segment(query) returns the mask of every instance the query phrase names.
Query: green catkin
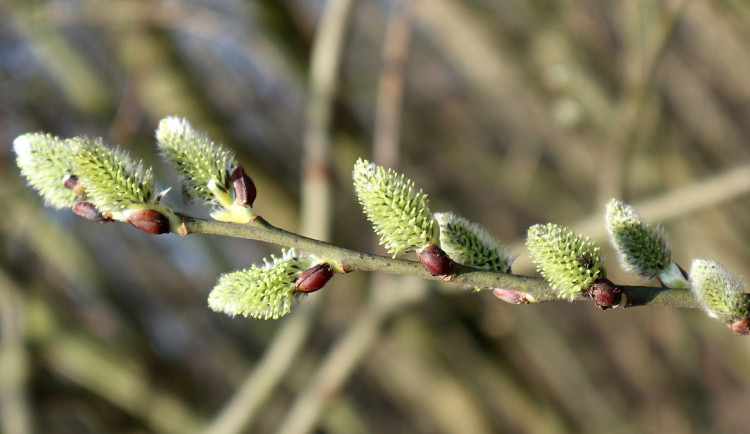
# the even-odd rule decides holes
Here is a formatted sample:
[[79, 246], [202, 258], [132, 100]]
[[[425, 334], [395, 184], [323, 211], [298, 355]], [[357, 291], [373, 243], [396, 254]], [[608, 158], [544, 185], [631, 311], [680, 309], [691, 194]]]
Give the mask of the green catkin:
[[141, 163], [134, 163], [123, 150], [106, 146], [99, 140], [92, 140], [80, 137], [72, 139], [76, 144], [77, 150], [74, 155], [74, 171], [84, 186], [90, 201], [104, 214], [110, 213], [116, 215], [125, 211], [153, 203], [155, 199], [153, 175], [151, 168], [144, 168]]
[[73, 155], [77, 144], [70, 140], [64, 140], [52, 135], [43, 133], [27, 133], [16, 138], [13, 143], [17, 164], [31, 186], [39, 192], [49, 206], [60, 209], [72, 207], [81, 196], [64, 185], [65, 180], [74, 175], [74, 162]]
[[607, 205], [606, 210], [605, 220], [610, 242], [617, 253], [620, 264], [627, 271], [649, 279], [658, 277], [665, 286], [673, 288], [687, 288], [689, 284], [682, 271], [671, 259], [671, 252], [666, 234], [662, 227], [649, 224], [633, 207], [613, 198]]
[[[237, 163], [234, 154], [218, 143], [214, 142], [204, 134], [193, 129], [187, 120], [176, 117], [168, 117], [161, 120], [156, 131], [157, 145], [162, 156], [175, 168], [183, 182], [185, 191], [189, 195], [210, 202], [222, 201], [214, 193], [215, 188], [227, 195], [231, 194], [230, 176]], [[208, 187], [213, 184], [214, 190]]]
[[262, 266], [253, 265], [248, 269], [223, 274], [209, 295], [208, 302], [210, 308], [215, 311], [220, 311], [232, 316], [239, 315], [261, 319], [276, 319], [289, 313], [294, 300], [300, 296], [295, 287], [295, 281], [297, 277], [308, 265], [309, 260], [304, 260], [296, 257], [293, 249], [284, 252], [281, 257], [271, 256], [271, 260], [265, 260]]
[[712, 260], [696, 259], [692, 263], [690, 274], [691, 289], [703, 308], [711, 317], [716, 318], [728, 324], [750, 317], [750, 299], [744, 290], [742, 282], [719, 264]]
[[466, 219], [449, 212], [442, 212], [433, 214], [439, 224], [440, 232], [440, 246], [455, 262], [484, 270], [497, 271], [504, 273], [509, 273], [514, 258], [509, 255], [505, 247], [482, 228]]
[[600, 258], [600, 249], [589, 238], [582, 235], [577, 235], [568, 229], [552, 223], [535, 225], [529, 228], [527, 236], [527, 245], [530, 251], [531, 257], [538, 270], [558, 293], [560, 298], [571, 298], [577, 294], [586, 291], [598, 280], [606, 277], [606, 271]]
[[420, 190], [415, 192], [414, 183], [393, 171], [360, 158], [354, 165], [353, 178], [356, 195], [366, 215], [380, 238], [380, 242], [394, 258], [400, 253], [439, 243], [439, 229], [429, 209], [427, 195]]
[[633, 207], [622, 202], [613, 199], [606, 205], [606, 226], [611, 244], [616, 250], [623, 269], [647, 278], [653, 278], [666, 269], [670, 262], [671, 253], [665, 232], [660, 226], [653, 226], [647, 223]]

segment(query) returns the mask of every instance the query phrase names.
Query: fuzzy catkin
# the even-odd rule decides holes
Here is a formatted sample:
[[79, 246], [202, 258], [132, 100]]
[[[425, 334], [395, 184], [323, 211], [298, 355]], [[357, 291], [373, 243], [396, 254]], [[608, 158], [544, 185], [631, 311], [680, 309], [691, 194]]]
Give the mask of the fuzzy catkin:
[[150, 167], [146, 169], [140, 162], [135, 164], [123, 150], [105, 146], [99, 139], [93, 140], [81, 137], [73, 139], [78, 147], [74, 157], [74, 167], [75, 173], [81, 181], [91, 202], [95, 204], [98, 210], [105, 214], [121, 212], [134, 206], [152, 203], [155, 199], [153, 175]]
[[598, 280], [606, 277], [606, 270], [603, 265], [600, 256], [600, 249], [589, 238], [582, 235], [577, 235], [569, 229], [552, 223], [535, 225], [529, 228], [527, 236], [527, 246], [530, 250], [531, 258], [538, 270], [547, 280], [554, 289], [558, 290], [559, 297], [568, 298], [587, 290]]
[[744, 286], [741, 281], [714, 260], [695, 259], [692, 263], [690, 274], [691, 289], [705, 311], [711, 316], [728, 324], [738, 320], [750, 317], [750, 299], [744, 290]]
[[671, 252], [665, 231], [659, 226], [654, 226], [647, 223], [637, 211], [631, 206], [613, 198], [606, 206], [606, 226], [611, 244], [617, 252], [620, 263], [625, 270], [647, 278], [653, 278], [666, 270], [670, 264]]
[[73, 141], [60, 139], [59, 137], [44, 133], [28, 133], [17, 137], [13, 143], [17, 164], [31, 186], [38, 191], [45, 200], [46, 204], [58, 209], [71, 208], [80, 197], [77, 193], [65, 187], [64, 183], [66, 179], [75, 174], [73, 156], [76, 145]]
[[353, 178], [356, 194], [368, 219], [372, 224], [380, 239], [380, 243], [395, 257], [400, 253], [438, 243], [439, 239], [439, 229], [429, 209], [429, 199], [421, 190], [417, 191], [413, 182], [391, 170], [359, 158], [353, 169]]
[[172, 116], [161, 120], [156, 131], [157, 145], [162, 156], [175, 168], [183, 182], [185, 192], [190, 196], [199, 198], [207, 202], [217, 201], [215, 195], [208, 186], [212, 183], [222, 192], [228, 194], [230, 190], [230, 175], [237, 164], [234, 154], [220, 144], [214, 142], [203, 133], [196, 131], [187, 120]]
[[262, 266], [252, 265], [251, 268], [223, 274], [209, 295], [208, 302], [210, 308], [215, 311], [221, 311], [231, 316], [238, 315], [262, 319], [276, 319], [289, 313], [293, 302], [300, 294], [296, 291], [295, 282], [296, 278], [305, 269], [305, 263], [295, 256], [294, 250], [289, 250], [284, 252], [281, 257], [271, 256], [271, 260], [265, 260]]
[[513, 259], [507, 252], [505, 247], [485, 230], [465, 218], [457, 216], [450, 212], [440, 212], [433, 215], [438, 222], [440, 229], [440, 246], [450, 257], [454, 261], [461, 264], [481, 269], [509, 273]]

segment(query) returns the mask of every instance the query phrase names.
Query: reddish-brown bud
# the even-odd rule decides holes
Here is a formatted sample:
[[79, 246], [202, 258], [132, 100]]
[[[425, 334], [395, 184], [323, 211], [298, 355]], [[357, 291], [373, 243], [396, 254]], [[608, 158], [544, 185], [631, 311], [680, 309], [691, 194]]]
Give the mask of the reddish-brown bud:
[[249, 176], [245, 172], [242, 166], [239, 166], [232, 172], [230, 180], [231, 180], [235, 195], [235, 203], [242, 206], [248, 207], [252, 206], [257, 194], [255, 185]]
[[733, 323], [729, 325], [730, 329], [734, 334], [743, 335], [750, 335], [750, 318], [744, 318]]
[[513, 304], [525, 304], [529, 303], [529, 302], [525, 293], [519, 291], [500, 288], [492, 288], [494, 295], [500, 299], [508, 303]]
[[151, 209], [141, 209], [132, 211], [128, 215], [126, 221], [142, 231], [152, 234], [162, 234], [171, 232], [171, 226], [168, 217], [158, 211]]
[[434, 244], [430, 245], [417, 251], [417, 255], [422, 265], [428, 272], [434, 276], [446, 276], [452, 274], [454, 267], [454, 263], [450, 257], [438, 246]]
[[603, 278], [596, 281], [589, 290], [588, 293], [591, 298], [598, 307], [603, 310], [615, 307], [621, 302], [622, 292], [621, 288], [615, 286], [613, 282], [605, 278]]
[[333, 271], [331, 267], [328, 263], [320, 263], [300, 273], [295, 282], [295, 285], [298, 292], [309, 293], [319, 290], [333, 277]]
[[76, 195], [80, 195], [84, 194], [84, 188], [82, 183], [77, 176], [70, 174], [63, 182], [63, 186], [67, 189], [73, 191]]
[[73, 205], [72, 211], [77, 215], [84, 218], [92, 221], [103, 222], [110, 222], [113, 220], [107, 216], [105, 216], [100, 212], [96, 208], [94, 204], [90, 202], [78, 202]]

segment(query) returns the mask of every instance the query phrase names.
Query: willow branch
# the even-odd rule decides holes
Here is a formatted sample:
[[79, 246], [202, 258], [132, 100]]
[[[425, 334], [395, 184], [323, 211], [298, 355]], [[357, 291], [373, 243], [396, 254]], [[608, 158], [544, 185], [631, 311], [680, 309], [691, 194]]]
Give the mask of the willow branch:
[[[364, 271], [376, 271], [391, 274], [416, 276], [423, 279], [440, 280], [478, 287], [509, 289], [531, 295], [536, 302], [560, 301], [556, 291], [542, 278], [486, 271], [459, 265], [453, 274], [447, 277], [433, 276], [425, 270], [419, 262], [410, 260], [394, 258], [353, 250], [286, 231], [270, 224], [259, 216], [250, 224], [238, 224], [208, 220], [182, 215], [181, 235], [198, 233], [227, 236], [260, 241], [287, 247], [324, 257], [337, 263], [343, 272]], [[690, 308], [700, 308], [692, 295], [688, 290], [638, 286], [618, 286], [627, 298], [624, 307], [632, 307], [645, 305]], [[572, 301], [584, 301], [588, 298], [583, 294], [575, 297]]]

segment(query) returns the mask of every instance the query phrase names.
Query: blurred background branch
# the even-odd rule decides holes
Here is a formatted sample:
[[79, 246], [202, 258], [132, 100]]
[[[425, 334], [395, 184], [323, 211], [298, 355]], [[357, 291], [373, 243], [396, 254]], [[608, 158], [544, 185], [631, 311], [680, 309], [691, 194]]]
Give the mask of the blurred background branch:
[[[348, 0], [333, 0], [327, 3], [320, 21], [312, 49], [307, 105], [306, 130], [303, 140], [301, 167], [303, 175], [301, 181], [301, 232], [322, 241], [330, 239], [331, 213], [331, 141], [330, 134], [335, 85], [337, 81], [340, 58], [352, 2]], [[243, 431], [252, 423], [263, 403], [268, 400], [288, 370], [292, 368], [314, 326], [313, 322], [324, 297], [318, 297], [302, 308], [300, 313], [282, 326], [266, 351], [258, 366], [247, 377], [232, 399], [215, 419], [209, 431], [218, 434], [225, 434]]]
[[[585, 304], [510, 306], [487, 294], [474, 294], [451, 285], [356, 274], [340, 276], [281, 321], [267, 322], [225, 317], [206, 308], [206, 295], [220, 273], [248, 266], [277, 251], [274, 246], [219, 237], [150, 237], [124, 225], [99, 225], [45, 208], [18, 175], [10, 144], [19, 133], [41, 130], [64, 136], [100, 136], [154, 165], [161, 185], [180, 185], [154, 157], [153, 130], [163, 115], [181, 115], [234, 150], [258, 187], [257, 211], [278, 226], [359, 250], [380, 252], [352, 193], [350, 171], [356, 157], [370, 158], [404, 173], [430, 194], [434, 211], [451, 210], [481, 224], [519, 255], [513, 271], [532, 274], [521, 240], [528, 225], [552, 220], [601, 239], [604, 204], [612, 196], [634, 204], [649, 220], [665, 222], [676, 262], [687, 265], [694, 257], [713, 258], [738, 275], [750, 275], [749, 165], [750, 7], [739, 1], [563, 1], [327, 0], [235, 1], [70, 0], [0, 3], [0, 206], [5, 212], [0, 222], [1, 412], [3, 432], [186, 432], [207, 426], [252, 432], [546, 432], [601, 432], [614, 426], [623, 432], [741, 432], [747, 425], [750, 352], [746, 342], [697, 311], [662, 308], [603, 313]], [[644, 283], [619, 271], [612, 252], [605, 253], [612, 281], [636, 285]], [[332, 33], [330, 45], [319, 48], [325, 27]], [[200, 215], [206, 212], [186, 203], [179, 210]], [[337, 7], [338, 23], [323, 25]], [[156, 410], [174, 415], [167, 422], [155, 416]]]

